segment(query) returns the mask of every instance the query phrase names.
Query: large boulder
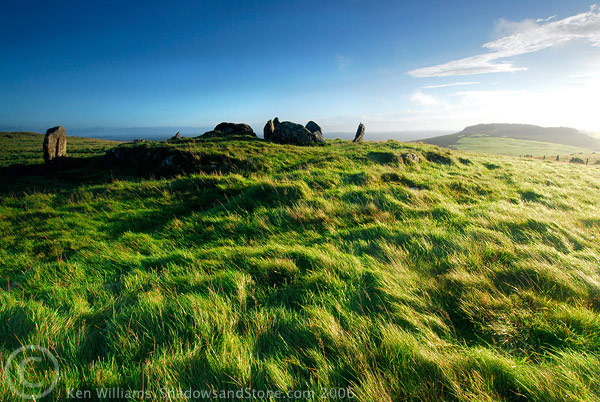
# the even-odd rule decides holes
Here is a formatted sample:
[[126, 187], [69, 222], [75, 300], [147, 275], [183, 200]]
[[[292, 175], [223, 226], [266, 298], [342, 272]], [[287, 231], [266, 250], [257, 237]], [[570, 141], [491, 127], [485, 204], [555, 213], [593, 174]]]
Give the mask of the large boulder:
[[300, 124], [292, 123], [294, 122], [284, 121], [275, 126], [275, 129], [270, 139], [271, 141], [284, 144], [307, 145], [326, 142], [321, 132], [311, 132], [306, 128]]
[[269, 120], [265, 125], [263, 131], [264, 139], [266, 140], [270, 140], [275, 128], [272, 120]]
[[312, 133], [319, 132], [322, 134], [322, 130], [320, 126], [316, 123], [313, 121], [309, 121], [306, 125], [305, 127]]
[[275, 128], [277, 128], [278, 125], [279, 127], [280, 121], [278, 117], [275, 117], [273, 121], [274, 127]]
[[241, 123], [234, 123], [222, 122], [216, 126], [213, 130], [202, 134], [199, 138], [207, 139], [212, 138], [225, 138], [229, 137], [242, 136], [248, 138], [252, 137], [253, 138], [257, 137], [253, 130], [249, 125]]
[[224, 134], [237, 134], [242, 135], [246, 134], [255, 135], [252, 128], [249, 125], [241, 123], [236, 123], [222, 122], [215, 127], [213, 131], [218, 131]]
[[365, 127], [363, 123], [361, 122], [358, 127], [357, 130], [355, 137], [353, 140], [353, 142], [362, 142], [365, 132]]
[[59, 158], [66, 157], [67, 141], [65, 128], [61, 126], [56, 126], [58, 127], [49, 128], [46, 133], [43, 144], [44, 159], [46, 164], [52, 163]]

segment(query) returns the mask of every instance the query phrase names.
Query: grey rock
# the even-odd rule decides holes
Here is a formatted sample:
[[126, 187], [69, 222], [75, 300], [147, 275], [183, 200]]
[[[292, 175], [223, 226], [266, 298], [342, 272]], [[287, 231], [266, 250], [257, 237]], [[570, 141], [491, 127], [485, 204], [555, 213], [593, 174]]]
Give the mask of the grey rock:
[[357, 130], [355, 137], [353, 140], [353, 142], [362, 142], [365, 132], [365, 127], [362, 122], [361, 122], [358, 127]]
[[270, 138], [271, 141], [284, 144], [306, 145], [326, 142], [321, 132], [311, 132], [302, 125], [287, 121], [284, 121], [275, 126], [274, 132]]
[[66, 157], [67, 141], [65, 127], [60, 126], [47, 129], [43, 144], [44, 159], [46, 164], [52, 163], [58, 158]]
[[313, 133], [318, 132], [322, 133], [322, 129], [321, 128], [318, 124], [313, 121], [309, 121], [306, 125], [305, 127], [311, 132]]
[[404, 162], [412, 163], [416, 163], [420, 160], [419, 156], [413, 153], [403, 153], [405, 154], [401, 154], [401, 158], [402, 158]]
[[269, 141], [275, 129], [274, 124], [272, 120], [269, 120], [265, 125], [263, 131], [264, 139]]
[[172, 140], [176, 140], [180, 139], [180, 132], [178, 132], [170, 139]]

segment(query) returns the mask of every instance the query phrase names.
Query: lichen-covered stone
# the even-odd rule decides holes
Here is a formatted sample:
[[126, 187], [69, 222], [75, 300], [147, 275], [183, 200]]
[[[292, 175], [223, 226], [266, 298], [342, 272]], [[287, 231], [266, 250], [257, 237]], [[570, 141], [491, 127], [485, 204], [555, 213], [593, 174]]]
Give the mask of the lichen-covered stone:
[[405, 163], [415, 163], [419, 162], [420, 159], [419, 156], [413, 153], [404, 153], [400, 155], [402, 156], [401, 157]]

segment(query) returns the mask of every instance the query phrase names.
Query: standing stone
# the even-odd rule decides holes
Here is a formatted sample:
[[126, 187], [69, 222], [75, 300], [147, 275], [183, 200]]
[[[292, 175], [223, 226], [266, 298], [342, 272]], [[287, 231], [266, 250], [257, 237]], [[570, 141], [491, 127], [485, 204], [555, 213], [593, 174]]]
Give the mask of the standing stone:
[[365, 127], [362, 122], [361, 122], [358, 127], [357, 130], [355, 137], [353, 141], [354, 142], [361, 142], [363, 141], [363, 137], [365, 133]]
[[309, 121], [306, 125], [305, 127], [311, 132], [313, 133], [318, 132], [322, 133], [322, 129], [321, 128], [318, 124], [313, 121]]
[[180, 139], [180, 132], [178, 132], [170, 139], [175, 140], [176, 140]]
[[43, 144], [44, 158], [46, 164], [53, 163], [57, 158], [66, 157], [66, 149], [67, 143], [66, 132], [65, 128], [61, 126], [59, 126], [48, 129], [45, 136]]
[[271, 137], [275, 129], [274, 124], [272, 120], [269, 120], [265, 125], [263, 131], [264, 138], [265, 140], [269, 140]]
[[275, 128], [277, 128], [279, 126], [280, 122], [279, 118], [277, 117], [275, 117], [273, 121], [274, 127]]

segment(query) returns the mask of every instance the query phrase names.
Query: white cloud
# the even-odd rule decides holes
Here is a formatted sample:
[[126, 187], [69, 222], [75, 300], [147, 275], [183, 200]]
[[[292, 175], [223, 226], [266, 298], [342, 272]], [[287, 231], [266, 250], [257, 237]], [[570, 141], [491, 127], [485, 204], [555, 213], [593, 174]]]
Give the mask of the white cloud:
[[418, 90], [410, 96], [410, 101], [416, 103], [426, 106], [435, 106], [440, 104], [440, 101], [434, 97], [430, 95], [425, 94], [419, 90]]
[[497, 27], [497, 32], [507, 35], [483, 45], [484, 48], [491, 50], [491, 52], [465, 58], [434, 66], [416, 69], [407, 73], [415, 77], [441, 77], [500, 72], [511, 72], [527, 70], [523, 67], [515, 67], [512, 62], [505, 59], [538, 51], [575, 40], [583, 40], [594, 46], [600, 46], [600, 12], [597, 6], [593, 5], [588, 12], [582, 13], [556, 21], [551, 21], [547, 19], [539, 21], [527, 20], [517, 23], [501, 20]]
[[457, 82], [455, 83], [451, 83], [436, 85], [430, 85], [422, 87], [424, 89], [430, 89], [448, 87], [456, 86], [469, 85], [473, 85], [480, 84], [480, 82]]
[[551, 20], [556, 18], [557, 16], [558, 15], [554, 15], [544, 19], [540, 18], [536, 19], [536, 22], [547, 22]]
[[598, 74], [590, 73], [585, 73], [581, 74], [578, 74], [568, 75], [568, 78], [587, 78], [596, 76]]

